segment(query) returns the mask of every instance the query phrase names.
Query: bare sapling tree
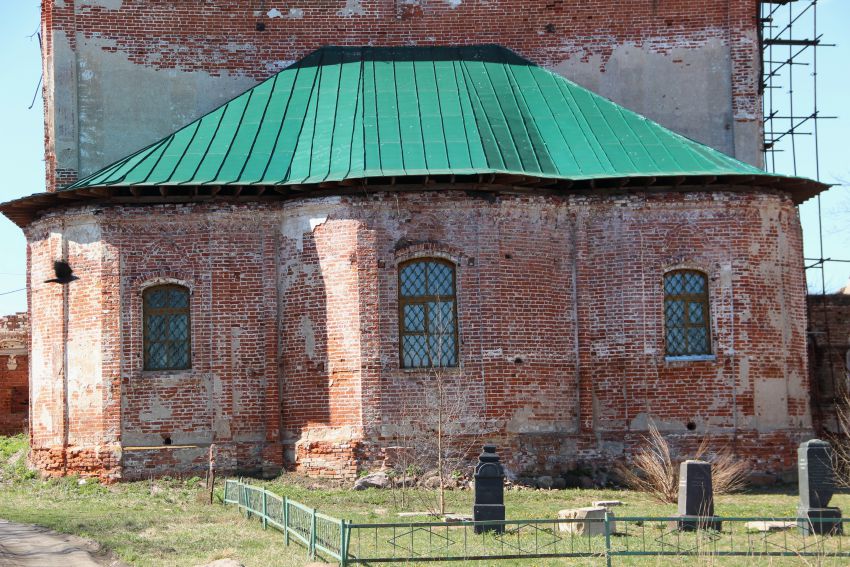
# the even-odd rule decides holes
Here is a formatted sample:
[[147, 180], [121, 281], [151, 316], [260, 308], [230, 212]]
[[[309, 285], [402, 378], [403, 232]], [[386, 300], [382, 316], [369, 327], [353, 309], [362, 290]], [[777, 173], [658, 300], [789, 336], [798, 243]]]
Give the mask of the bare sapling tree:
[[[485, 416], [483, 383], [465, 375], [458, 342], [454, 299], [435, 294], [427, 299], [419, 309], [424, 319], [417, 328], [423, 331], [418, 340], [418, 348], [404, 360], [406, 367], [423, 369], [418, 380], [409, 375], [398, 385], [403, 393], [394, 410], [403, 418], [392, 425], [390, 435], [395, 445], [391, 449], [391, 468], [394, 478], [394, 489], [400, 489], [400, 503], [411, 504], [409, 496], [414, 495], [420, 505], [424, 506], [430, 514], [442, 516], [446, 513], [446, 491], [453, 478], [464, 474], [460, 471], [471, 470], [471, 463], [483, 437], [496, 429], [496, 419]], [[412, 476], [427, 473], [424, 483], [429, 491], [408, 491]]]

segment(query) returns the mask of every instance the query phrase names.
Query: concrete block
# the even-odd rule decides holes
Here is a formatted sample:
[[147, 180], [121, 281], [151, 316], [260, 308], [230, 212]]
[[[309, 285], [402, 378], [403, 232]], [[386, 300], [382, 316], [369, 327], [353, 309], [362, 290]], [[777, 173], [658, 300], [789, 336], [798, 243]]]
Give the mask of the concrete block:
[[[559, 523], [559, 530], [563, 532], [571, 533], [588, 536], [605, 536], [605, 526], [604, 521], [607, 510], [603, 507], [598, 507], [594, 506], [571, 509], [566, 509], [558, 511], [558, 518], [566, 520], [576, 520]], [[616, 532], [615, 524], [612, 520], [610, 523], [610, 533]], [[613, 515], [609, 513], [609, 518], [613, 519]]]

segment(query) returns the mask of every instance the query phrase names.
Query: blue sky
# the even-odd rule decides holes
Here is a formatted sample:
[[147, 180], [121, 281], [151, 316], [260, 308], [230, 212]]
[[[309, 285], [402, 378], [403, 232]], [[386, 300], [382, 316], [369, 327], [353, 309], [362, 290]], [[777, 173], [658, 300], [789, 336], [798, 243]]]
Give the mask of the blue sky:
[[[0, 202], [44, 191], [43, 134], [43, 116], [40, 89], [33, 109], [28, 109], [36, 92], [41, 70], [38, 40], [33, 34], [39, 26], [40, 4], [37, 0], [6, 0], [0, 9], [0, 123], [2, 127], [0, 139]], [[825, 120], [820, 123], [820, 177], [824, 182], [850, 184], [850, 156], [846, 132], [850, 124], [847, 97], [850, 92], [850, 75], [847, 63], [850, 59], [850, 0], [819, 0], [819, 31], [827, 43], [836, 43], [836, 47], [818, 50], [819, 108], [822, 115], [838, 115], [837, 120]], [[26, 297], [24, 291], [14, 291], [25, 287], [26, 252], [24, 234], [13, 224], [0, 215], [0, 315], [26, 310]], [[850, 259], [850, 188], [837, 186], [822, 195], [824, 257]], [[819, 257], [817, 201], [813, 199], [800, 207], [806, 257]], [[850, 275], [850, 264], [829, 264], [825, 273], [827, 292], [834, 291], [846, 284]], [[815, 177], [814, 157], [801, 150], [797, 162], [799, 175]], [[798, 92], [811, 83], [809, 66], [794, 70]], [[809, 270], [810, 289], [820, 292], [820, 271]], [[789, 151], [779, 155], [778, 170], [790, 173]]]

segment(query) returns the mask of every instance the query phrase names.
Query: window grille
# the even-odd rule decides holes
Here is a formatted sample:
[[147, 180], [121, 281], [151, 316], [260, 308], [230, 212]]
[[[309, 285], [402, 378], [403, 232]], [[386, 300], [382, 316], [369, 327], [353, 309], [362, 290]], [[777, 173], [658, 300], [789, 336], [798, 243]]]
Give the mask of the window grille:
[[664, 278], [664, 297], [666, 344], [666, 355], [671, 356], [711, 355], [710, 317], [707, 278], [704, 273], [690, 270], [677, 270], [666, 274]]
[[178, 370], [191, 368], [191, 346], [189, 300], [189, 289], [175, 285], [164, 285], [150, 288], [143, 292], [144, 342], [144, 370]]
[[399, 267], [400, 360], [402, 368], [454, 367], [458, 365], [458, 341], [456, 303], [455, 266], [450, 262], [438, 259], [426, 259], [406, 262]]

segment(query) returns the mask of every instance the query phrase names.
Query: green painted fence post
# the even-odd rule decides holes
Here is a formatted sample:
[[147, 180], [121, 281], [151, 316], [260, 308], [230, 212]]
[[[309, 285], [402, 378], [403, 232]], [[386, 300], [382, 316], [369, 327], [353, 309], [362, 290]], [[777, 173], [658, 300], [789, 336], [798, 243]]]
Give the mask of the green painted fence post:
[[263, 489], [262, 494], [262, 525], [264, 530], [267, 529], [267, 493], [265, 489]]
[[611, 543], [610, 522], [609, 515], [606, 510], [604, 517], [605, 545], [605, 549], [606, 563], [607, 567], [612, 567], [611, 548]]
[[285, 540], [285, 545], [289, 546], [290, 539], [289, 530], [289, 520], [288, 499], [285, 495], [283, 498], [283, 520]]
[[315, 559], [316, 553], [316, 530], [317, 524], [316, 513], [316, 509], [311, 508], [311, 521], [310, 544], [310, 553], [311, 559]]
[[340, 567], [347, 567], [347, 560], [348, 550], [347, 539], [346, 520], [342, 519], [340, 522]]

